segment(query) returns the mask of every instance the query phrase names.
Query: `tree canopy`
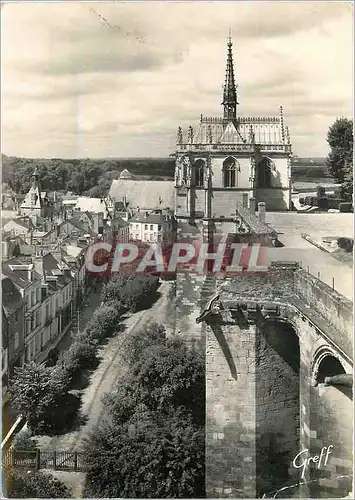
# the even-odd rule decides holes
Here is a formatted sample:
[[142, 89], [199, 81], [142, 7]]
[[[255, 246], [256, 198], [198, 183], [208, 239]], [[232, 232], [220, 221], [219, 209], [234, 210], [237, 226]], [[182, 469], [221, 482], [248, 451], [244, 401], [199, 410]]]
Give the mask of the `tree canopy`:
[[326, 160], [329, 174], [333, 177], [335, 181], [342, 184], [342, 194], [344, 198], [350, 201], [353, 190], [353, 124], [352, 120], [345, 118], [339, 118], [330, 126], [327, 137], [327, 141], [330, 148], [330, 152]]
[[87, 464], [87, 477], [86, 492], [87, 496], [133, 498], [201, 498], [205, 496], [204, 474], [205, 456], [205, 363], [202, 355], [179, 340], [167, 338], [164, 326], [152, 324], [130, 335], [123, 343], [128, 369], [126, 375], [120, 378], [114, 391], [104, 397], [104, 403], [107, 410], [107, 418], [98, 425], [90, 437], [86, 440], [85, 449]]
[[62, 159], [58, 158], [44, 159], [37, 159], [10, 157], [2, 154], [3, 180], [17, 193], [26, 193], [31, 185], [33, 172], [36, 165], [40, 176], [42, 191], [71, 191], [79, 195], [85, 194], [94, 197], [102, 197], [107, 195], [113, 179], [117, 179], [121, 171], [127, 168], [135, 175], [140, 175], [158, 178], [173, 178], [174, 166], [174, 160], [169, 158], [121, 159]]

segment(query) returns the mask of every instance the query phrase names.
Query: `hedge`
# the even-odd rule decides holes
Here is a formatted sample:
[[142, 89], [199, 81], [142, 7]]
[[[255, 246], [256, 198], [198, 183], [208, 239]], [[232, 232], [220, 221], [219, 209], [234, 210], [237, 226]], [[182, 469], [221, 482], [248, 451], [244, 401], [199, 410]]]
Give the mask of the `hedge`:
[[349, 202], [339, 203], [339, 211], [343, 213], [346, 213], [353, 212], [353, 208], [352, 203]]

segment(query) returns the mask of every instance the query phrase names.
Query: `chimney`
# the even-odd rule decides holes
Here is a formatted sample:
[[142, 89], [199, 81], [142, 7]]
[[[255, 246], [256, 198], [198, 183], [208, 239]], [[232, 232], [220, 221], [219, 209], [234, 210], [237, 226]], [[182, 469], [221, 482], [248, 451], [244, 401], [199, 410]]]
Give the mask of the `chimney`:
[[254, 214], [255, 214], [256, 208], [256, 203], [255, 198], [250, 198], [249, 201], [249, 210]]
[[265, 223], [266, 207], [266, 203], [264, 202], [259, 202], [258, 205], [258, 214], [259, 222], [264, 223]]
[[28, 267], [28, 280], [31, 281], [33, 280], [33, 266], [34, 268], [33, 264], [30, 264]]
[[145, 218], [148, 218], [149, 213], [147, 212], [145, 212]]
[[242, 196], [242, 204], [243, 208], [248, 208], [248, 193], [243, 193]]
[[3, 242], [2, 240], [2, 258], [3, 260], [7, 260], [8, 259], [9, 251], [9, 245], [8, 241], [4, 240]]

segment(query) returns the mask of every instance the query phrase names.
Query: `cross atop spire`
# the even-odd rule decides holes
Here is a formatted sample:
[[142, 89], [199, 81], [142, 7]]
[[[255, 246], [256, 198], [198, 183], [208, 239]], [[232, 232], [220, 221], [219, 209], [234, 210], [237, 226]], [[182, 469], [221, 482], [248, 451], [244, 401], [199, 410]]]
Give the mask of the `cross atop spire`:
[[229, 30], [229, 36], [227, 46], [227, 58], [226, 73], [222, 104], [224, 107], [224, 119], [230, 119], [228, 120], [236, 119], [236, 108], [238, 104], [237, 97], [236, 87], [234, 77], [233, 57], [232, 50], [231, 30]]

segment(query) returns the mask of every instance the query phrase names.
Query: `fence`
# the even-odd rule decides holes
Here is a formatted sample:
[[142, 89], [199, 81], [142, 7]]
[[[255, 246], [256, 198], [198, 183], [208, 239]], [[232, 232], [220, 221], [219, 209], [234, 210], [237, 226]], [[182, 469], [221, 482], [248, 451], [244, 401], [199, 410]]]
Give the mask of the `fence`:
[[76, 451], [72, 452], [61, 451], [45, 452], [39, 450], [29, 451], [20, 451], [11, 449], [3, 454], [3, 467], [25, 468], [46, 469], [72, 471], [83, 471], [85, 468], [84, 454]]

